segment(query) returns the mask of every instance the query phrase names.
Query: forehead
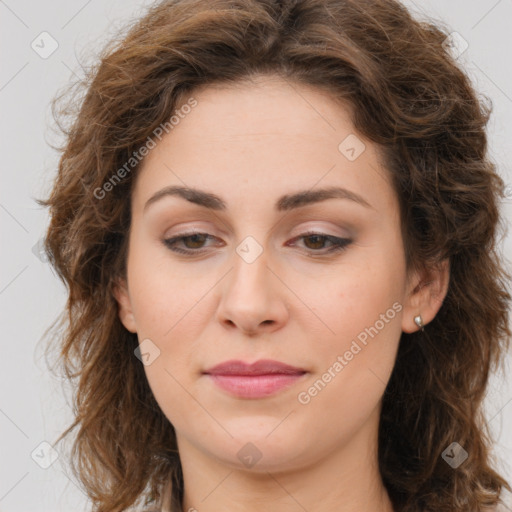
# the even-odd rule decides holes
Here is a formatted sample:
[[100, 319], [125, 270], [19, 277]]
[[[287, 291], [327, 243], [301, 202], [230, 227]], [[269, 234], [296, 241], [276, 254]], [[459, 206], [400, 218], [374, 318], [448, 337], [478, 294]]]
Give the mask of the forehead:
[[179, 117], [179, 121], [145, 158], [139, 171], [134, 191], [135, 209], [142, 207], [144, 202], [159, 189], [171, 185], [187, 186], [217, 191], [231, 203], [230, 199], [242, 201], [250, 196], [281, 196], [294, 190], [310, 189], [314, 187], [342, 186], [362, 195], [374, 195], [383, 204], [393, 193], [377, 147], [354, 130], [350, 115], [350, 108], [325, 91], [273, 77], [263, 77], [253, 81], [226, 85], [216, 84], [198, 89], [182, 100], [182, 105], [191, 97], [198, 103]]
[[[350, 117], [351, 106], [320, 89], [273, 76], [260, 76], [252, 79], [230, 84], [213, 84], [202, 87], [192, 94], [198, 104], [189, 115], [185, 116], [173, 130], [177, 137], [190, 135], [187, 129], [201, 129], [200, 137], [204, 143], [216, 143], [236, 139], [245, 139], [251, 144], [260, 139], [273, 139], [277, 141], [285, 139], [297, 140], [304, 136], [303, 141], [322, 139], [330, 135], [326, 143], [336, 144], [340, 130], [350, 129], [354, 131]], [[187, 101], [185, 96], [181, 101]]]

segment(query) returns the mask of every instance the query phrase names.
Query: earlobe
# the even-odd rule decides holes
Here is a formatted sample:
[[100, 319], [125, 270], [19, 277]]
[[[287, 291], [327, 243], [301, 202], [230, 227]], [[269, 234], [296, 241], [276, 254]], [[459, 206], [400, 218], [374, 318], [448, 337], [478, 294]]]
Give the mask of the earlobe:
[[440, 309], [448, 291], [450, 276], [449, 260], [446, 259], [436, 265], [420, 272], [416, 272], [410, 280], [410, 284], [402, 319], [402, 331], [408, 333], [428, 329], [427, 324], [433, 320]]
[[118, 305], [118, 311], [120, 320], [127, 330], [133, 333], [137, 333], [135, 318], [132, 309], [131, 302], [126, 281], [123, 279], [117, 279], [113, 287], [113, 293]]

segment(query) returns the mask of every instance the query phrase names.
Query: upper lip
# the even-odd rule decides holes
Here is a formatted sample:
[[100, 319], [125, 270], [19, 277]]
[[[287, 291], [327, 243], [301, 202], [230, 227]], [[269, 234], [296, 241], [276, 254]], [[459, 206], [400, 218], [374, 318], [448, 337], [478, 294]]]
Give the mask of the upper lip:
[[203, 372], [212, 375], [241, 375], [252, 376], [274, 374], [299, 374], [306, 373], [304, 369], [296, 367], [274, 360], [260, 360], [251, 364], [238, 360], [229, 360], [216, 365]]

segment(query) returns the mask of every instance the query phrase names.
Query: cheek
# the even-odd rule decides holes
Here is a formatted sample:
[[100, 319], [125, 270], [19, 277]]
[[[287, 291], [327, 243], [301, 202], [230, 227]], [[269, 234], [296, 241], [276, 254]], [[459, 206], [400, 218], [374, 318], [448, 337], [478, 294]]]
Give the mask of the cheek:
[[306, 393], [303, 403], [310, 399], [327, 407], [331, 400], [343, 406], [343, 411], [375, 406], [384, 390], [394, 365], [401, 332], [401, 321], [405, 267], [399, 251], [394, 255], [392, 250], [381, 252], [344, 268], [337, 278], [331, 280], [323, 286], [322, 293], [316, 296], [315, 312], [329, 328], [329, 332], [314, 348], [317, 362], [315, 379], [320, 379], [315, 388], [303, 389]]
[[206, 313], [204, 309], [208, 302], [201, 299], [212, 284], [209, 275], [202, 279], [195, 274], [180, 272], [179, 266], [170, 264], [170, 260], [165, 251], [156, 246], [155, 242], [134, 240], [133, 249], [129, 252], [128, 267], [128, 277], [133, 311], [136, 321], [139, 344], [146, 343], [145, 347], [150, 354], [150, 364], [145, 364], [144, 369], [149, 385], [164, 414], [172, 421], [180, 418], [173, 418], [177, 411], [187, 411], [187, 419], [200, 418], [204, 411], [199, 407], [195, 409], [189, 393], [191, 373], [197, 368], [197, 361], [193, 359], [200, 349], [197, 345]]
[[399, 310], [403, 299], [402, 290], [401, 270], [386, 263], [380, 264], [378, 260], [373, 260], [367, 265], [361, 265], [344, 268], [338, 277], [334, 277], [323, 285], [321, 292], [316, 294], [315, 311], [328, 327], [333, 340], [339, 340], [341, 349], [348, 340], [355, 339], [358, 335], [375, 324], [379, 330], [387, 330], [391, 324], [399, 325]]
[[304, 386], [297, 390], [296, 399], [300, 412], [308, 419], [308, 431], [322, 432], [322, 438], [344, 440], [354, 438], [379, 405], [394, 365], [401, 332], [401, 302], [394, 300], [397, 296], [384, 281], [380, 287], [375, 279], [361, 280], [346, 284], [343, 291], [330, 295], [337, 298], [324, 304], [335, 333], [314, 347], [315, 372]]
[[155, 241], [142, 239], [139, 243], [135, 240], [128, 261], [128, 273], [133, 311], [136, 319], [139, 337], [147, 337], [162, 341], [168, 339], [177, 330], [190, 323], [190, 318], [194, 316], [194, 310], [200, 302], [211, 279], [202, 279], [195, 274], [186, 273], [181, 270], [182, 266], [171, 263], [171, 257]]

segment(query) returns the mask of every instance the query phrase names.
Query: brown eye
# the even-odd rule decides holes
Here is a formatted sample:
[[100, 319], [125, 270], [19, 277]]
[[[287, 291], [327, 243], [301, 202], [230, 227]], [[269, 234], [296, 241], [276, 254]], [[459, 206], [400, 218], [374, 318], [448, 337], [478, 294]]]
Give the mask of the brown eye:
[[[343, 250], [352, 243], [352, 240], [314, 232], [308, 232], [296, 238], [295, 240], [304, 240], [304, 245], [308, 251], [315, 255], [321, 256], [325, 254]], [[331, 245], [325, 248], [326, 241]]]
[[328, 238], [322, 235], [311, 235], [303, 237], [303, 238], [305, 242], [309, 240], [311, 242], [310, 244], [306, 243], [304, 244], [310, 249], [322, 249], [324, 245]]
[[[315, 232], [312, 232], [301, 235], [293, 240], [305, 240], [304, 245], [307, 251], [314, 256], [320, 256], [343, 250], [353, 241], [351, 240]], [[216, 238], [206, 233], [192, 232], [194, 233], [187, 233], [163, 240], [164, 245], [174, 252], [187, 255], [200, 254], [205, 247], [205, 242], [209, 239]], [[326, 247], [326, 243], [331, 244]]]
[[[187, 254], [199, 253], [201, 249], [203, 249], [205, 241], [209, 239], [213, 239], [214, 237], [206, 233], [201, 233], [195, 232], [193, 233], [186, 233], [178, 236], [163, 240], [163, 243], [171, 250], [178, 253]], [[181, 242], [185, 247], [184, 249], [176, 246]]]
[[[188, 236], [181, 237], [181, 238], [184, 242], [186, 247], [190, 249], [196, 249], [201, 248], [201, 244], [203, 244], [206, 239], [207, 239], [208, 235], [201, 233], [197, 234], [195, 234]], [[190, 245], [185, 242], [187, 241], [191, 242]]]

